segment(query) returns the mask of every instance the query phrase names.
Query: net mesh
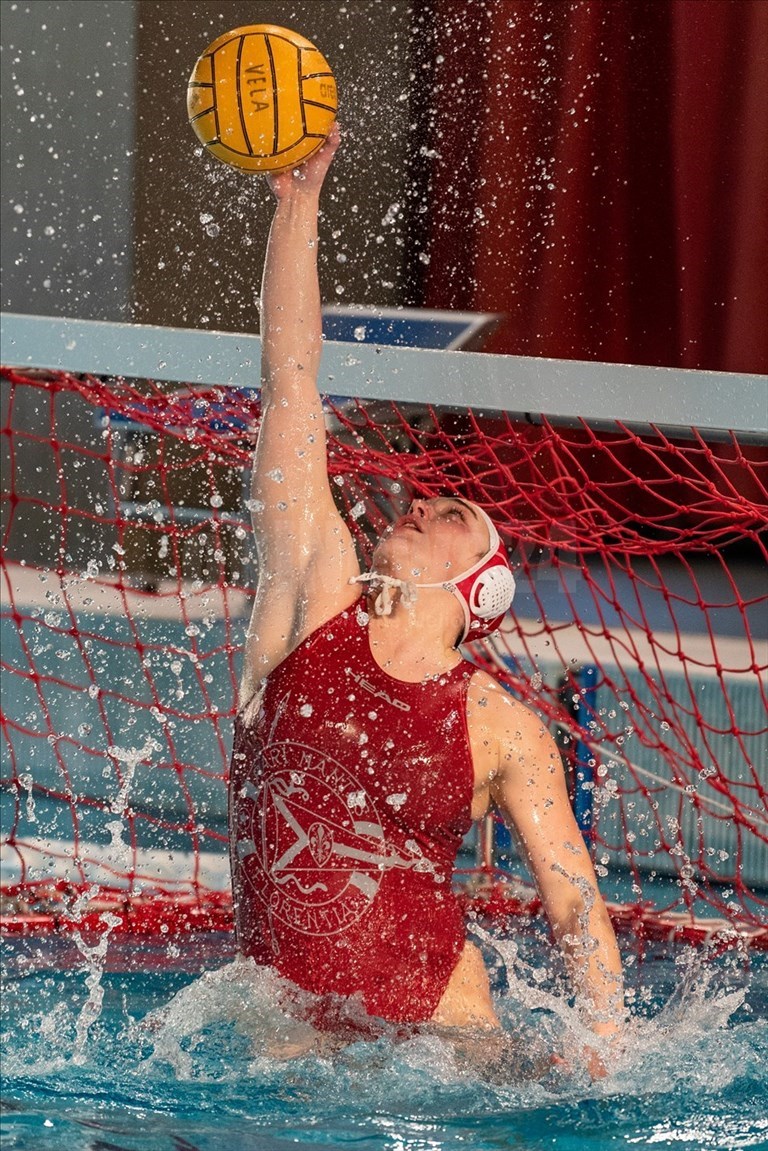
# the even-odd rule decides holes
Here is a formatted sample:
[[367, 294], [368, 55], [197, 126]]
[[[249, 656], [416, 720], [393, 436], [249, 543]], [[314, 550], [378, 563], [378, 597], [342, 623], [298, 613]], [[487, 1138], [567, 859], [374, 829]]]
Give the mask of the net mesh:
[[[615, 919], [637, 933], [736, 934], [768, 946], [768, 735], [765, 559], [768, 464], [765, 448], [736, 433], [712, 441], [691, 428], [669, 434], [606, 422], [598, 428], [413, 405], [328, 400], [329, 468], [338, 504], [352, 526], [364, 563], [381, 528], [414, 497], [453, 492], [478, 501], [496, 521], [515, 565], [519, 594], [501, 633], [470, 654], [543, 715], [558, 735], [578, 817]], [[110, 910], [132, 931], [227, 926], [231, 912], [227, 863], [226, 774], [245, 626], [255, 577], [243, 492], [259, 418], [258, 393], [4, 369], [2, 535], [3, 710], [3, 906], [7, 930], [86, 923]], [[497, 859], [467, 878], [486, 910], [535, 910], [535, 901], [510, 845], [500, 832]]]

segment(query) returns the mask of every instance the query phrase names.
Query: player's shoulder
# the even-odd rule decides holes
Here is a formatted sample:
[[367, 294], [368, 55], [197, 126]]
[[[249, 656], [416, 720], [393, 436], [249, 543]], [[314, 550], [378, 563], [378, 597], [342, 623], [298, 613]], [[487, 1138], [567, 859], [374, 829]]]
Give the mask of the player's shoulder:
[[477, 669], [472, 676], [469, 692], [469, 702], [472, 707], [482, 709], [486, 724], [503, 737], [515, 734], [519, 739], [521, 735], [529, 737], [545, 729], [542, 719], [534, 710], [514, 695], [495, 677], [482, 669]]

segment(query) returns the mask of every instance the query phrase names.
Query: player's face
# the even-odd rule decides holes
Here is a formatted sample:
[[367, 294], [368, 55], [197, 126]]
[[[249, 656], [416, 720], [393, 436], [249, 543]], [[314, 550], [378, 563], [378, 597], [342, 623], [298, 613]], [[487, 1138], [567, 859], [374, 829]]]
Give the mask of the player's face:
[[431, 500], [414, 500], [407, 513], [396, 520], [385, 532], [377, 546], [374, 557], [374, 567], [398, 578], [425, 583], [440, 582], [455, 578], [475, 563], [489, 548], [489, 530], [485, 520], [471, 503], [454, 497], [439, 497]]

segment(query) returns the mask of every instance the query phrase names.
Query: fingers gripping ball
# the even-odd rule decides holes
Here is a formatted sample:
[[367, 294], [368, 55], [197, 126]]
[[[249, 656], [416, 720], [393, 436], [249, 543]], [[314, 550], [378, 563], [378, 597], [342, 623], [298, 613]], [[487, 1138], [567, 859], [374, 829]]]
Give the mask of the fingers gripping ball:
[[198, 138], [214, 156], [226, 163], [250, 172], [277, 172], [298, 166], [320, 148], [334, 124], [337, 110], [337, 91], [332, 71], [320, 51], [307, 38], [282, 27], [261, 24], [239, 27], [217, 38], [197, 60], [188, 83], [187, 98], [188, 117]]

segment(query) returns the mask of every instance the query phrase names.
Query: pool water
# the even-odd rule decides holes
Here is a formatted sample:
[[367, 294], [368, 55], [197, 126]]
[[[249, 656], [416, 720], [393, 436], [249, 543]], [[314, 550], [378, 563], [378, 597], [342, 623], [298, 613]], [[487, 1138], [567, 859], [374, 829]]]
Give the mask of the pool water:
[[503, 1062], [482, 1073], [477, 1060], [437, 1034], [364, 1038], [334, 1052], [277, 1058], [274, 1037], [301, 1042], [303, 1025], [290, 1021], [276, 1005], [279, 980], [235, 956], [229, 935], [127, 940], [107, 932], [100, 943], [75, 936], [4, 940], [2, 1147], [62, 1151], [282, 1151], [292, 1148], [352, 1148], [356, 1151], [475, 1151], [607, 1148], [768, 1148], [768, 957], [732, 952], [715, 959], [702, 952], [654, 950], [642, 956], [625, 956], [632, 1017], [626, 1051], [612, 1062], [609, 1077], [594, 1084], [578, 1066], [552, 1065], [547, 1055], [567, 1048], [572, 1019], [546, 944], [536, 933], [511, 937], [481, 932], [504, 1029], [516, 1039]]

